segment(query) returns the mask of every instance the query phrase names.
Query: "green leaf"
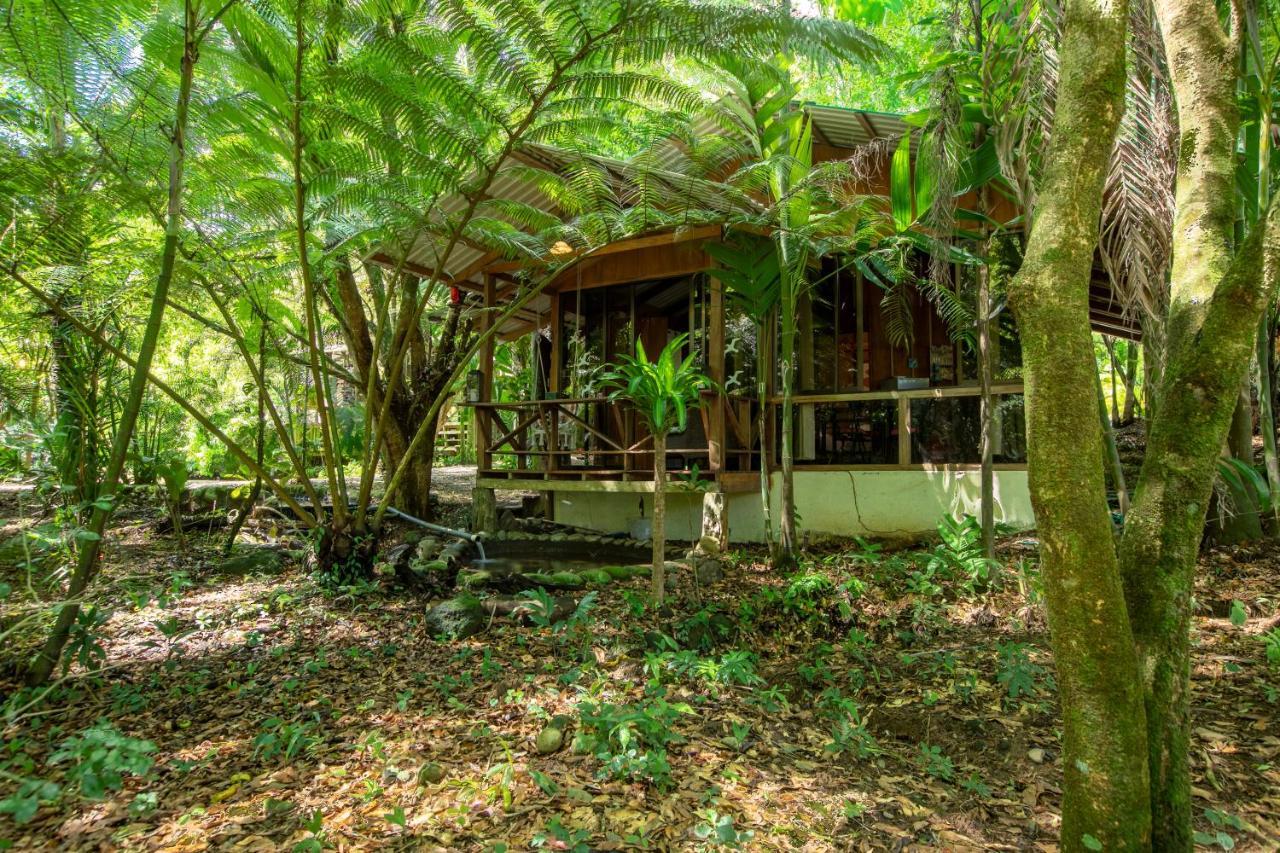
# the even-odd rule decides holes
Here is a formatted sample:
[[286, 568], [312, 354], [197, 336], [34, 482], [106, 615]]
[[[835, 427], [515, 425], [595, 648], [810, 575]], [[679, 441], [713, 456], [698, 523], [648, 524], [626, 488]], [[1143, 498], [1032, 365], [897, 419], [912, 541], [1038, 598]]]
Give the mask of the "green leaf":
[[890, 180], [890, 198], [892, 214], [896, 230], [902, 232], [908, 230], [914, 221], [912, 214], [912, 202], [913, 198], [911, 170], [910, 133], [905, 133], [901, 139], [891, 161]]
[[1103, 846], [1102, 842], [1092, 835], [1087, 833], [1082, 836], [1082, 844], [1086, 849], [1098, 851], [1103, 850]]
[[1237, 600], [1233, 600], [1230, 612], [1230, 620], [1233, 625], [1237, 627], [1241, 627], [1247, 622], [1247, 613], [1241, 601]]

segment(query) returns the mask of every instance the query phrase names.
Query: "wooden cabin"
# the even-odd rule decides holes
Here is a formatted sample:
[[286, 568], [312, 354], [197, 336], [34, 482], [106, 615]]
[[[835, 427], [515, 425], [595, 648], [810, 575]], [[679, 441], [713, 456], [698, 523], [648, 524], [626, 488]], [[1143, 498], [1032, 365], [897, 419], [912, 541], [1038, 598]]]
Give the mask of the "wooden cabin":
[[[499, 335], [506, 340], [523, 339], [533, 378], [501, 399], [494, 397], [494, 347], [484, 349], [467, 395], [475, 416], [478, 461], [476, 502], [480, 516], [489, 519], [496, 489], [545, 493], [547, 513], [558, 522], [609, 533], [641, 531], [650, 512], [654, 485], [651, 441], [634, 410], [608, 398], [600, 380], [610, 364], [641, 341], [651, 355], [680, 333], [687, 336], [686, 357], [696, 359], [719, 388], [707, 393], [687, 429], [668, 440], [668, 536], [693, 541], [705, 533], [725, 541], [762, 541], [761, 468], [766, 470], [775, 520], [780, 501], [779, 416], [776, 317], [762, 326], [748, 317], [719, 279], [707, 243], [726, 239], [724, 225], [706, 225], [632, 237], [594, 250], [560, 273]], [[979, 512], [979, 394], [975, 360], [953, 338], [931, 301], [912, 291], [909, 342], [891, 338], [881, 286], [863, 277], [849, 260], [831, 256], [813, 265], [800, 307], [794, 423], [795, 497], [801, 530], [810, 535], [906, 536], [932, 530], [943, 515]], [[996, 519], [1011, 525], [1030, 526], [1033, 520], [1027, 484], [1022, 385], [1016, 377], [997, 384], [994, 441]], [[846, 157], [873, 140], [898, 138], [908, 129], [898, 116], [809, 106], [815, 130], [815, 161]], [[517, 263], [490, 258], [474, 249], [459, 260], [454, 284], [481, 294], [487, 323], [516, 292]], [[1016, 333], [1007, 315], [1000, 323], [996, 376], [1020, 376]], [[885, 145], [868, 190], [886, 193], [890, 145]], [[756, 381], [760, 370], [767, 373], [763, 419]]]

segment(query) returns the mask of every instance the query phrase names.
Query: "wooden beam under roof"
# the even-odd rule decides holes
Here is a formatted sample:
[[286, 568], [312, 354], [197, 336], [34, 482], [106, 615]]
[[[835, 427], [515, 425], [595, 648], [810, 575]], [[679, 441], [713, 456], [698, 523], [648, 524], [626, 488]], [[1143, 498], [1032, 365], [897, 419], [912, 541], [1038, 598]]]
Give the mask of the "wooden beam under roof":
[[395, 259], [384, 253], [380, 252], [370, 256], [365, 260], [376, 265], [392, 271], [402, 269], [429, 280], [436, 278], [445, 283], [462, 286], [461, 282], [456, 282], [453, 277], [445, 273], [437, 274], [434, 269], [406, 260], [402, 261]]
[[[722, 225], [714, 224], [613, 242], [587, 252], [565, 252], [558, 258], [593, 258], [616, 253], [680, 243], [692, 240], [718, 238], [722, 232]], [[532, 261], [506, 261], [486, 267], [486, 272], [503, 272], [519, 270], [532, 264]]]
[[875, 126], [868, 115], [861, 111], [855, 111], [855, 115], [860, 123], [867, 132], [872, 140], [880, 138], [881, 134]]
[[475, 275], [480, 272], [488, 265], [501, 258], [501, 253], [497, 252], [487, 252], [466, 267], [457, 274], [458, 281], [468, 281]]

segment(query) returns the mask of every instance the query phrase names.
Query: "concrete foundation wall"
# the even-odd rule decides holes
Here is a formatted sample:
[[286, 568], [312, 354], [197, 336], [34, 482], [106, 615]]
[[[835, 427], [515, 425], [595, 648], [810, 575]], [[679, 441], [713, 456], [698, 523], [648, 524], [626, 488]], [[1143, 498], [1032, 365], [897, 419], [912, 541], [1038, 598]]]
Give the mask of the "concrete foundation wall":
[[[980, 476], [978, 470], [844, 471], [797, 471], [794, 476], [799, 529], [812, 537], [860, 535], [891, 538], [905, 537], [933, 531], [941, 515], [979, 514]], [[652, 495], [608, 493], [559, 492], [552, 495], [555, 521], [610, 533], [630, 533], [633, 520], [652, 516]], [[995, 520], [1025, 529], [1034, 523], [1025, 471], [995, 471]], [[731, 542], [764, 542], [763, 516], [758, 493], [730, 494], [728, 502], [728, 533]], [[701, 530], [701, 494], [670, 493], [667, 497], [667, 534], [669, 539], [691, 541], [697, 539]], [[771, 501], [775, 527], [780, 499], [780, 475], [775, 473], [771, 480]]]

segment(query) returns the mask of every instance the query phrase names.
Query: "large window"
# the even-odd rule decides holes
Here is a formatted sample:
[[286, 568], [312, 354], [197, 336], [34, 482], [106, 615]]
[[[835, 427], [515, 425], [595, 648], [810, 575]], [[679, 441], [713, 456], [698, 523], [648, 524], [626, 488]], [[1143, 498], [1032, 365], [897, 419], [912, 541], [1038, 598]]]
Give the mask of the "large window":
[[583, 289], [568, 288], [560, 292], [561, 319], [561, 365], [560, 386], [562, 395], [576, 397], [589, 396], [599, 393], [602, 376], [621, 354], [633, 354], [636, 339], [641, 341], [650, 357], [654, 357], [677, 335], [688, 334], [685, 357], [695, 357], [705, 368], [706, 354], [708, 294], [702, 275], [640, 283]]
[[[915, 464], [932, 463], [976, 464], [981, 462], [980, 443], [981, 433], [980, 398], [975, 396], [917, 399], [910, 402], [911, 434], [911, 462]], [[993, 460], [998, 463], [1022, 463], [1026, 461], [1024, 402], [1022, 393], [996, 396], [993, 417]]]
[[798, 323], [800, 331], [797, 347], [798, 374], [797, 389], [802, 392], [846, 393], [866, 389], [866, 382], [859, 383], [858, 345], [862, 345], [864, 365], [867, 351], [866, 314], [864, 309], [859, 331], [858, 290], [862, 283], [854, 268], [844, 259], [824, 259], [821, 269], [811, 271], [810, 285], [800, 299]]

